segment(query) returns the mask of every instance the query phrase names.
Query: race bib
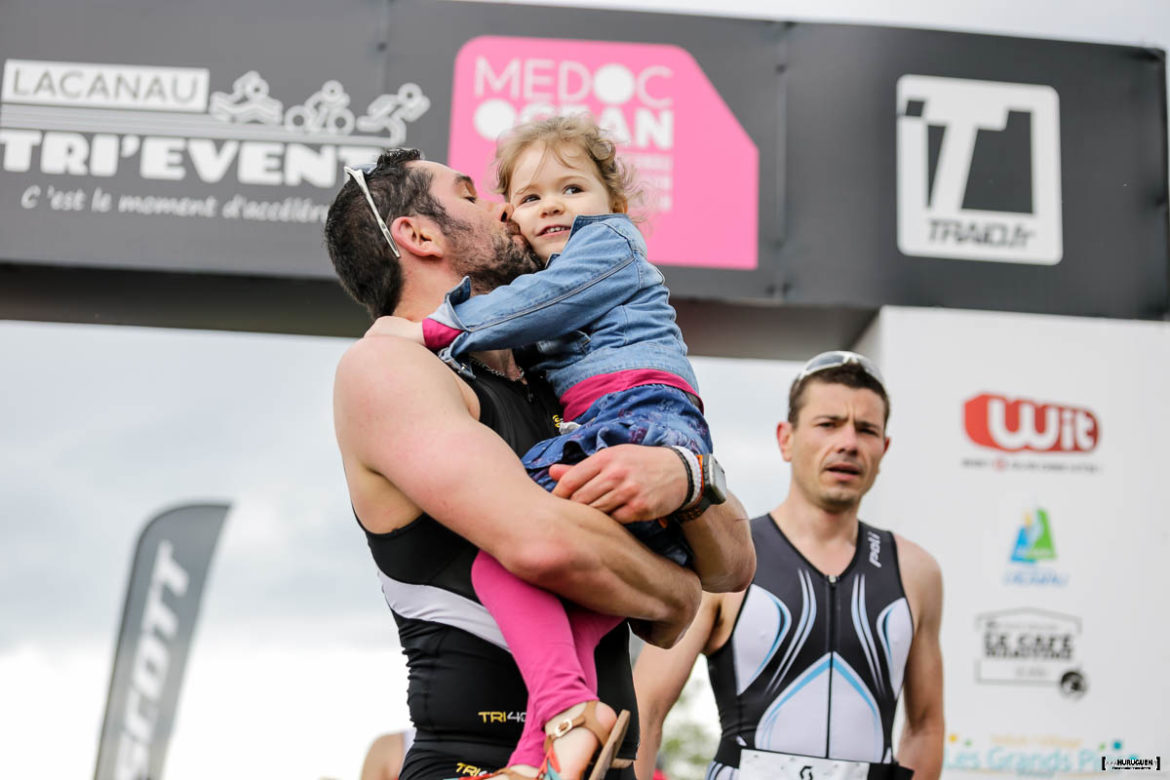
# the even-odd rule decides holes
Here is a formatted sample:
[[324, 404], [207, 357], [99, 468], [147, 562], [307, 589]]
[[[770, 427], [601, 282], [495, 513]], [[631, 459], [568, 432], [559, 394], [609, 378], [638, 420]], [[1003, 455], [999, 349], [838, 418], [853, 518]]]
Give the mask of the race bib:
[[739, 767], [739, 780], [866, 780], [870, 766], [868, 763], [825, 759], [755, 750], [743, 749], [741, 753]]

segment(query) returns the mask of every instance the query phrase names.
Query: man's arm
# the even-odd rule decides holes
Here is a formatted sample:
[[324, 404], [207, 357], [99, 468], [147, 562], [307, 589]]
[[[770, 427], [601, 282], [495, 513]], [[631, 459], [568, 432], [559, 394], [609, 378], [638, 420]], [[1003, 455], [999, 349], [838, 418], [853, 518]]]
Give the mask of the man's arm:
[[736, 497], [730, 493], [725, 503], [711, 507], [697, 518], [682, 524], [684, 534], [694, 554], [693, 566], [705, 591], [716, 593], [726, 593], [744, 590], [750, 584], [755, 573], [756, 563], [755, 549], [751, 539], [750, 528], [746, 512]]
[[658, 641], [671, 642], [684, 630], [698, 606], [699, 590], [695, 575], [648, 551], [615, 522], [597, 510], [549, 495], [529, 478], [517, 457], [495, 433], [477, 421], [468, 409], [470, 391], [452, 372], [423, 347], [392, 337], [369, 337], [358, 342], [342, 357], [335, 383], [335, 425], [354, 504], [363, 521], [393, 511], [400, 526], [423, 511], [493, 556], [515, 575], [593, 610], [647, 621], [669, 629], [656, 634]]
[[673, 649], [667, 650], [647, 645], [641, 650], [634, 668], [634, 682], [639, 711], [640, 740], [635, 767], [637, 780], [650, 780], [654, 772], [657, 756], [661, 747], [663, 723], [667, 715], [680, 696], [698, 657], [707, 645], [714, 630], [719, 613], [721, 597], [705, 593], [697, 615], [681, 641]]
[[[558, 481], [554, 495], [592, 506], [623, 523], [666, 517], [679, 508], [686, 496], [685, 470], [677, 455], [665, 447], [646, 447], [638, 445], [620, 445], [604, 449], [573, 466], [553, 465], [549, 474]], [[755, 573], [755, 553], [745, 510], [733, 495], [728, 501], [710, 508], [701, 516], [682, 525], [685, 536], [694, 553], [694, 568], [706, 592], [731, 592], [746, 589]]]
[[917, 623], [907, 662], [904, 689], [904, 704], [905, 722], [897, 754], [899, 763], [915, 770], [915, 780], [936, 780], [941, 775], [945, 727], [943, 707], [943, 669], [939, 637], [942, 603], [942, 581], [940, 568], [935, 560], [919, 546], [899, 536], [896, 541], [905, 586], [912, 605], [917, 611]]

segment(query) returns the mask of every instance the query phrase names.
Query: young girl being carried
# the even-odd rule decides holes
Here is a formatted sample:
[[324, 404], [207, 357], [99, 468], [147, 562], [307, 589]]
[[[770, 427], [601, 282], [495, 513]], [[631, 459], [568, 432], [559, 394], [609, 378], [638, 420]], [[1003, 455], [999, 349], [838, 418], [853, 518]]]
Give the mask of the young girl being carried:
[[[538, 443], [522, 459], [534, 479], [552, 491], [551, 464], [577, 462], [607, 446], [625, 443], [673, 446], [690, 470], [691, 492], [679, 513], [663, 520], [627, 524], [627, 528], [649, 547], [685, 566], [692, 557], [680, 526], [711, 498], [722, 500], [720, 479], [710, 486], [712, 442], [699, 405], [696, 381], [661, 272], [647, 261], [644, 239], [627, 215], [632, 175], [616, 156], [615, 146], [587, 115], [553, 118], [520, 126], [500, 142], [496, 155], [497, 188], [506, 198], [511, 219], [548, 267], [473, 298], [467, 280], [447, 295], [443, 305], [420, 324], [394, 318], [382, 318], [374, 332], [404, 335], [423, 343], [460, 371], [471, 371], [460, 359], [472, 352], [528, 346], [527, 368], [541, 372], [559, 396], [563, 410], [562, 435]], [[580, 778], [593, 758], [595, 778], [604, 775], [625, 732], [628, 713], [617, 714], [598, 699], [594, 651], [601, 638], [620, 623], [620, 618], [586, 611], [513, 576], [488, 554], [480, 552], [471, 571], [477, 595], [498, 623], [530, 692], [524, 732], [502, 777]]]

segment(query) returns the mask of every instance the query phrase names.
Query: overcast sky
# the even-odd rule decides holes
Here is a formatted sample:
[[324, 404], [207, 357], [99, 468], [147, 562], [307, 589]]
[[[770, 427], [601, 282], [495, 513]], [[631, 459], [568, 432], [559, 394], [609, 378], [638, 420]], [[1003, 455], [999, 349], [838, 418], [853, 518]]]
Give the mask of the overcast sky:
[[[315, 777], [354, 777], [367, 744], [378, 732], [406, 726], [403, 667], [392, 620], [383, 601], [367, 548], [349, 510], [331, 426], [332, 372], [347, 340], [13, 322], [0, 324], [0, 362], [8, 379], [1, 415], [0, 490], [4, 543], [0, 558], [0, 732], [14, 738], [0, 761], [15, 776], [76, 777], [91, 773], [118, 623], [135, 539], [147, 519], [177, 504], [215, 499], [232, 505], [212, 567], [168, 762], [170, 780], [222, 776], [222, 756], [237, 755], [233, 777]], [[704, 359], [695, 362], [715, 435], [731, 484], [751, 511], [761, 513], [780, 501], [787, 483], [771, 432], [784, 409], [784, 391], [795, 369], [792, 364]]]
[[[372, 563], [349, 509], [331, 428], [332, 369], [348, 342], [332, 339], [1, 322], [0, 350], [5, 402], [0, 407], [0, 732], [0, 776], [61, 778], [91, 775], [116, 632], [135, 538], [148, 518], [177, 504], [212, 499], [233, 505], [215, 558], [187, 675], [168, 767], [168, 780], [247, 777], [355, 777], [367, 744], [377, 733], [406, 726], [403, 668], [391, 619], [381, 598]], [[1170, 47], [1170, 4], [1164, 0], [987, 0], [983, 2], [754, 0], [605, 0], [594, 5], [758, 17], [895, 24]], [[701, 359], [695, 361], [719, 453], [733, 488], [753, 515], [768, 510], [782, 499], [788, 480], [772, 439], [794, 364]]]

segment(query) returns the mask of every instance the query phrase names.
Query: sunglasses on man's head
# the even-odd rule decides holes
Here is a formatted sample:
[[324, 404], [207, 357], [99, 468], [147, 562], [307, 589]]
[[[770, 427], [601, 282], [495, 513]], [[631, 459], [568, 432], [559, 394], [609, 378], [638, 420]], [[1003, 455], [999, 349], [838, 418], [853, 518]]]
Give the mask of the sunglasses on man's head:
[[794, 382], [799, 383], [807, 377], [819, 372], [847, 365], [857, 365], [884, 389], [885, 383], [880, 373], [872, 361], [864, 356], [854, 352], [842, 350], [835, 350], [816, 355], [806, 363]]
[[375, 218], [380, 229], [386, 240], [395, 259], [401, 259], [400, 251], [392, 237], [389, 229], [384, 220], [378, 211], [366, 182], [366, 174], [372, 172], [375, 166], [373, 164], [363, 167], [355, 168], [347, 166], [342, 170], [353, 179], [363, 194]]

